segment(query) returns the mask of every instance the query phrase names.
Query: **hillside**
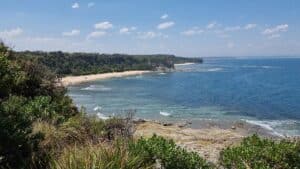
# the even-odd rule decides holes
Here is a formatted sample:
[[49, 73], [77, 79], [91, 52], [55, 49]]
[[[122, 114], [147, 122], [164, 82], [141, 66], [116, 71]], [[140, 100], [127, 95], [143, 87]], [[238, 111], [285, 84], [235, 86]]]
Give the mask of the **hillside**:
[[137, 55], [115, 54], [108, 54], [86, 53], [68, 53], [57, 51], [59, 52], [34, 52], [26, 51], [24, 52], [16, 52], [15, 55], [17, 58], [33, 60], [48, 67], [51, 71], [56, 73], [61, 76], [72, 75], [82, 75], [113, 72], [118, 72], [132, 70], [155, 70], [158, 68], [165, 68], [170, 69], [174, 68], [174, 64], [189, 62], [193, 62], [202, 63], [202, 58], [191, 58], [177, 57], [173, 55]]

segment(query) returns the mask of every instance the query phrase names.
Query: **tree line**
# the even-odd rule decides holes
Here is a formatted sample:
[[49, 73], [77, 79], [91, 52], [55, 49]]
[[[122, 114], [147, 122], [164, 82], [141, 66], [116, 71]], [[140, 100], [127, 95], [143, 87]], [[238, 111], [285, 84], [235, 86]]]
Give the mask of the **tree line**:
[[132, 70], [142, 70], [173, 69], [175, 64], [190, 62], [202, 63], [203, 60], [200, 58], [189, 58], [179, 57], [172, 55], [165, 55], [161, 54], [153, 55], [137, 55], [115, 54], [109, 54], [87, 53], [68, 53], [59, 51], [55, 52], [45, 52], [37, 51], [33, 52], [29, 51], [22, 52], [15, 52], [15, 56], [20, 59], [25, 60], [34, 60], [40, 64], [44, 65], [53, 72], [61, 76], [72, 75], [82, 75], [102, 73], [113, 72], [118, 72]]

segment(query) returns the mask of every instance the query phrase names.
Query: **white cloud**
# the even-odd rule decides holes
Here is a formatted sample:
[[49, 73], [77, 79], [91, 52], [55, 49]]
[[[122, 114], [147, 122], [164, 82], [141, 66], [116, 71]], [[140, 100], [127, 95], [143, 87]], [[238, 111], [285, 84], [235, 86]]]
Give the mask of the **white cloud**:
[[168, 36], [161, 33], [157, 33], [152, 31], [147, 31], [149, 32], [141, 32], [137, 33], [140, 35], [138, 37], [141, 39], [151, 39], [159, 37], [168, 38]]
[[234, 48], [235, 44], [231, 42], [228, 42], [227, 45], [227, 47], [231, 49], [232, 48]]
[[27, 37], [26, 40], [29, 41], [44, 42], [46, 42], [58, 40], [60, 39], [56, 39], [51, 37]]
[[135, 31], [137, 28], [133, 26], [134, 27], [129, 28], [133, 31]]
[[106, 35], [108, 33], [104, 31], [93, 31], [95, 32], [90, 32], [92, 33], [88, 34], [87, 39], [96, 38], [102, 37]]
[[270, 39], [279, 38], [280, 38], [281, 35], [279, 34], [273, 34], [267, 37]]
[[75, 2], [71, 7], [74, 9], [76, 9], [80, 7], [79, 4], [80, 3]]
[[224, 34], [218, 34], [218, 37], [223, 38], [230, 38], [230, 35], [226, 34], [222, 33]]
[[106, 21], [105, 22], [101, 22], [94, 25], [95, 29], [100, 29], [104, 30], [108, 29], [113, 28], [113, 26], [110, 22]]
[[14, 29], [1, 31], [0, 34], [0, 38], [11, 38], [16, 37], [22, 34], [23, 32], [24, 31], [20, 28], [16, 28]]
[[286, 24], [281, 24], [283, 25], [278, 25], [272, 28], [268, 28], [263, 31], [262, 34], [267, 35], [271, 34], [275, 34], [279, 32], [286, 32], [288, 29], [288, 25]]
[[74, 29], [69, 32], [63, 32], [62, 35], [65, 36], [75, 36], [80, 34], [80, 30]]
[[214, 28], [217, 24], [217, 22], [213, 22], [209, 23], [206, 27], [208, 29], [210, 29]]
[[129, 34], [129, 29], [126, 27], [122, 28], [121, 28], [119, 32], [121, 33], [119, 34]]
[[246, 30], [249, 30], [254, 28], [258, 25], [254, 24], [248, 24], [244, 26], [245, 31]]
[[175, 23], [171, 21], [172, 22], [166, 22], [162, 23], [157, 26], [157, 29], [161, 29], [160, 30], [169, 28], [175, 25]]
[[89, 2], [87, 6], [88, 6], [88, 8], [94, 7], [95, 5], [95, 3], [93, 2]]
[[239, 26], [235, 26], [231, 27], [227, 27], [223, 30], [228, 31], [237, 31], [241, 29], [241, 27]]
[[167, 19], [168, 18], [168, 14], [165, 14], [160, 17], [162, 19]]
[[151, 31], [147, 31], [149, 32], [139, 33], [141, 35], [139, 37], [142, 39], [150, 39], [154, 38], [158, 36], [157, 33]]
[[124, 27], [119, 30], [120, 34], [130, 34], [131, 32], [136, 30], [136, 27], [132, 27], [128, 28], [129, 27]]
[[203, 30], [196, 27], [193, 28], [182, 32], [183, 35], [189, 36], [196, 35], [200, 34], [204, 32]]

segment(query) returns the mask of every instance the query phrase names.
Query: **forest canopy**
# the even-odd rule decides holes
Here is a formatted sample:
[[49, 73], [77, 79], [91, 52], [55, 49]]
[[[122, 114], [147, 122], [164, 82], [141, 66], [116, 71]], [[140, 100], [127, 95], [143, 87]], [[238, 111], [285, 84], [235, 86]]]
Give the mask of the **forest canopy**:
[[55, 52], [42, 52], [38, 51], [34, 52], [28, 51], [22, 52], [15, 52], [15, 56], [20, 59], [34, 60], [39, 63], [49, 68], [53, 72], [60, 76], [71, 75], [81, 75], [101, 73], [114, 72], [118, 72], [132, 70], [145, 70], [170, 69], [174, 68], [174, 64], [189, 62], [202, 63], [202, 58], [189, 58], [179, 57], [172, 55], [165, 55], [161, 54], [153, 55], [138, 55], [116, 54], [109, 54], [87, 53], [68, 53], [59, 51]]

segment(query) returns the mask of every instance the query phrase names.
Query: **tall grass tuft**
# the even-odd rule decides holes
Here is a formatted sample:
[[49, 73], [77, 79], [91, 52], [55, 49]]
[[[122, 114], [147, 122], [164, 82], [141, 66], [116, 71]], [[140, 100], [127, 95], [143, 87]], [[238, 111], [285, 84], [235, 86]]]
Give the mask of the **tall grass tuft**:
[[142, 158], [129, 152], [126, 143], [125, 145], [123, 140], [119, 142], [115, 142], [113, 145], [103, 144], [94, 145], [92, 144], [88, 144], [84, 146], [74, 146], [65, 148], [61, 154], [58, 159], [52, 161], [50, 165], [52, 169], [71, 169], [69, 168], [76, 169], [132, 169], [149, 168], [153, 168], [153, 164], [149, 163]]

